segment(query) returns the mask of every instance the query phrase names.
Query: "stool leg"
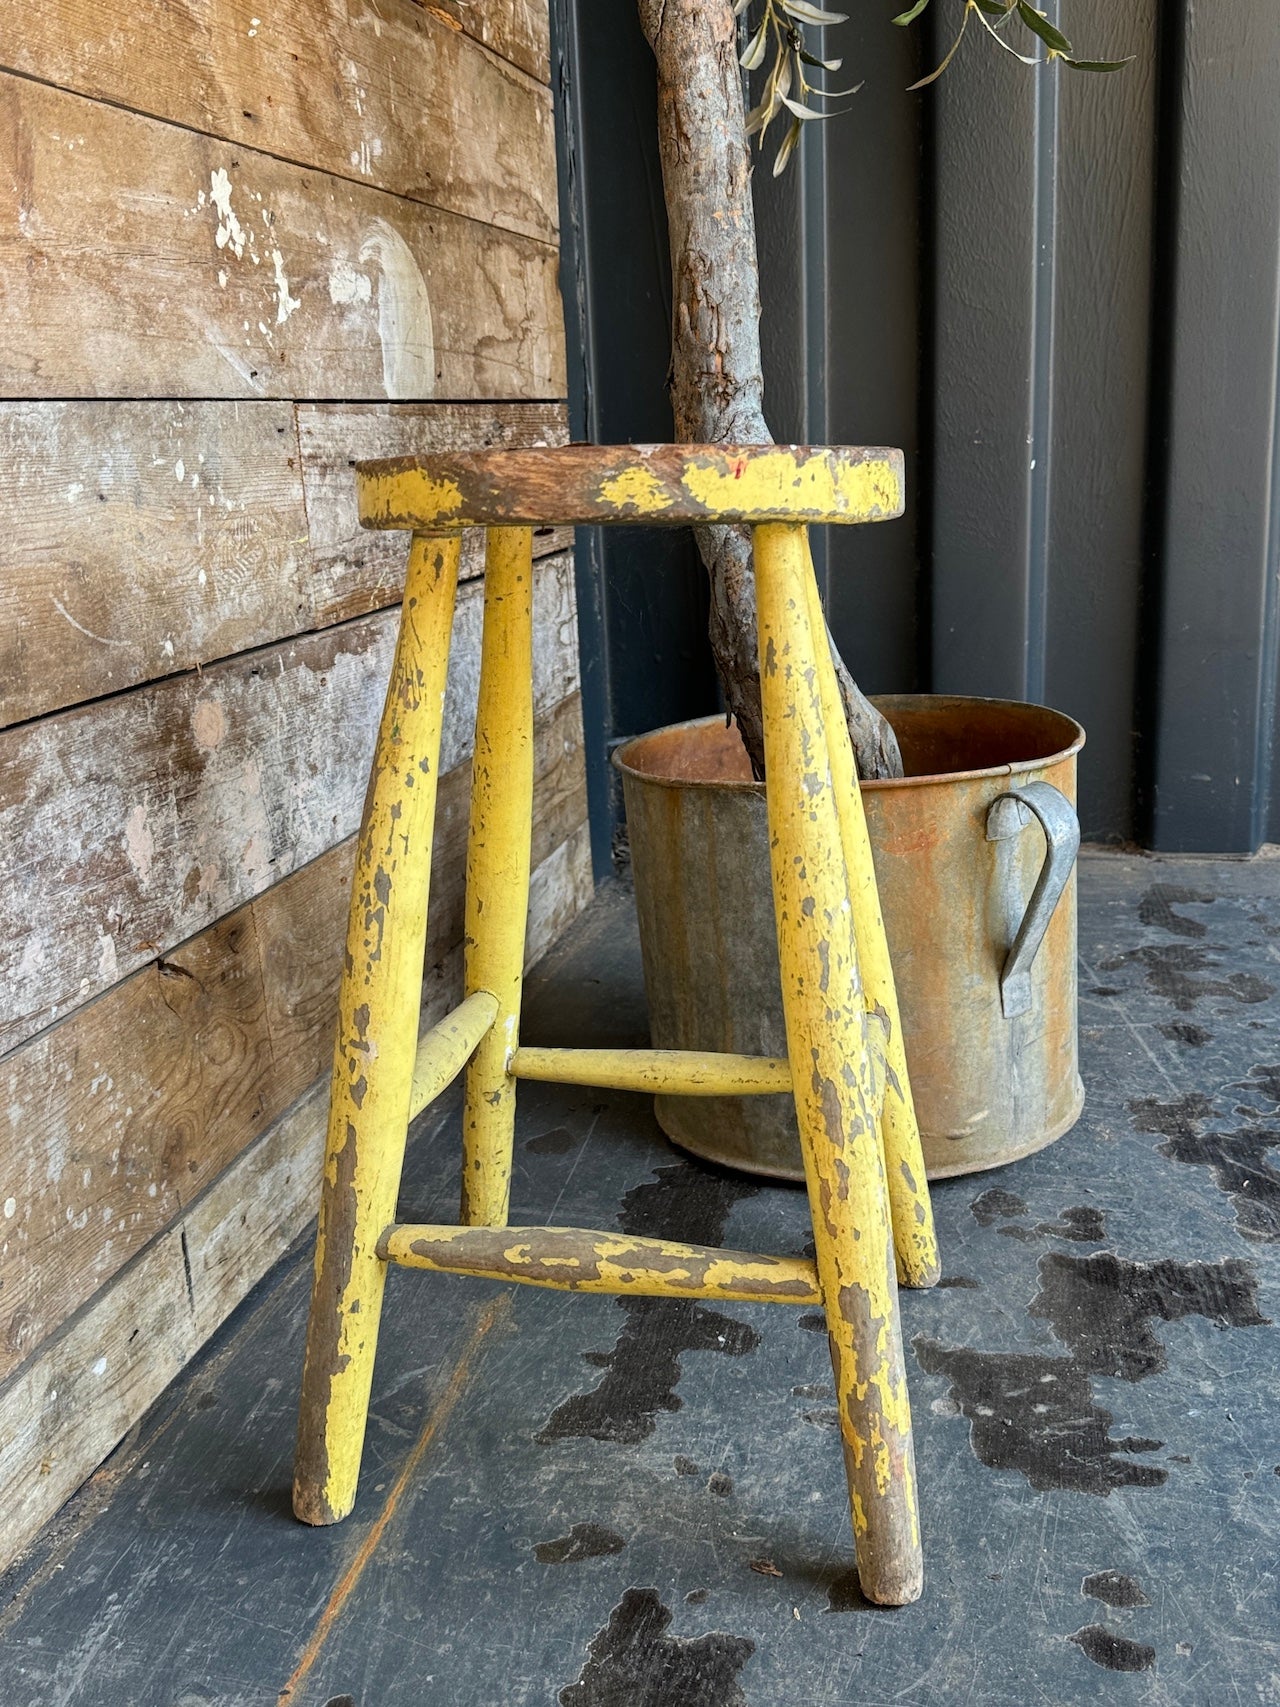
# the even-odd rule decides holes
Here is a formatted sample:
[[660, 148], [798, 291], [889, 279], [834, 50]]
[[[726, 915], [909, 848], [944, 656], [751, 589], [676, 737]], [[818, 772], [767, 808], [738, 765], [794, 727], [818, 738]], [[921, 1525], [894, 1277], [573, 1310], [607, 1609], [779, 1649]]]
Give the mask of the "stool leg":
[[399, 633], [357, 845], [340, 999], [312, 1298], [302, 1388], [293, 1499], [296, 1516], [316, 1525], [345, 1518], [354, 1504], [369, 1401], [385, 1275], [375, 1244], [394, 1218], [405, 1143], [419, 1022], [433, 825], [446, 674], [461, 538], [415, 536], [411, 547]]
[[532, 531], [526, 527], [495, 527], [488, 529], [483, 643], [473, 767], [465, 901], [465, 993], [486, 990], [499, 1004], [494, 1024], [475, 1052], [466, 1073], [461, 1211], [462, 1224], [504, 1226], [508, 1221], [516, 1084], [506, 1067], [517, 1045], [529, 892], [533, 779], [532, 593]]
[[802, 526], [770, 524], [755, 528], [755, 563], [771, 859], [788, 1045], [849, 1484], [860, 1582], [870, 1600], [903, 1605], [922, 1593], [922, 1567], [913, 1446], [899, 1322], [888, 1204], [845, 858], [830, 769], [818, 676], [817, 640], [810, 619], [806, 531]]
[[879, 898], [870, 841], [853, 752], [826, 633], [826, 622], [806, 545], [810, 621], [817, 651], [818, 681], [834, 792], [851, 892], [858, 959], [867, 1010], [881, 1013], [887, 1030], [885, 1045], [885, 1089], [880, 1118], [898, 1281], [913, 1288], [931, 1287], [940, 1279], [941, 1268], [917, 1120], [910, 1085], [897, 994]]

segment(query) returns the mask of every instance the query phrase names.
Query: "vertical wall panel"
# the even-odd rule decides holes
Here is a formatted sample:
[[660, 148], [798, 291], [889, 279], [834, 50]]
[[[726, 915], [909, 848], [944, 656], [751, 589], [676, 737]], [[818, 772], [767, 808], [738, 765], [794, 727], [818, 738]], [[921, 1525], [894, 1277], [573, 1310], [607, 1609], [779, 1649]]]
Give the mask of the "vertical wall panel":
[[1276, 543], [1272, 536], [1275, 442], [1277, 330], [1277, 258], [1280, 253], [1280, 13], [1273, 0], [1237, 0], [1225, 7], [1184, 0], [1174, 66], [1178, 124], [1171, 139], [1176, 167], [1172, 279], [1167, 280], [1169, 328], [1168, 435], [1158, 573], [1160, 623], [1151, 837], [1155, 847], [1242, 852], [1256, 846], [1265, 828], [1274, 701]]
[[1052, 114], [1038, 97], [1045, 81], [972, 30], [959, 55], [927, 98], [935, 102], [933, 377], [932, 686], [934, 690], [1024, 699], [1034, 690], [1029, 628], [1032, 611], [1029, 526], [1033, 471], [1033, 356], [1038, 308], [1036, 240], [1037, 148], [1053, 146], [1042, 130]]
[[1143, 567], [1155, 207], [1157, 0], [1132, 0], [1120, 17], [1108, 0], [1072, 0], [1069, 20], [1073, 38], [1091, 51], [1135, 55], [1125, 72], [1108, 76], [1062, 75], [1059, 93], [1059, 116], [1052, 434], [1049, 454], [1044, 700], [1078, 718], [1090, 737], [1081, 768], [1081, 808], [1086, 836], [1132, 838], [1134, 769], [1144, 710], [1138, 705], [1139, 616]]
[[1117, 839], [1132, 836], [1135, 755], [1142, 708], [1135, 704], [1144, 541], [1155, 165], [1156, 0], [1139, 0], [1120, 17], [1096, 0], [1073, 0], [1060, 20], [1089, 52], [1134, 56], [1126, 71], [1109, 77], [1022, 66], [977, 34], [938, 85], [934, 158], [933, 647], [934, 689], [1047, 701], [1081, 720], [1090, 736], [1081, 771], [1081, 814], [1086, 837]]
[[782, 132], [777, 125], [758, 161], [753, 186], [760, 256], [766, 417], [776, 438], [798, 442], [883, 443], [903, 448], [907, 461], [907, 516], [886, 527], [814, 530], [815, 559], [834, 635], [855, 676], [867, 691], [911, 691], [919, 680], [917, 637], [920, 495], [918, 449], [920, 202], [919, 105], [905, 90], [919, 74], [917, 36], [885, 28], [883, 19], [858, 15], [828, 35], [825, 52], [846, 60], [840, 71], [825, 79], [833, 88], [861, 78], [860, 92], [832, 103], [838, 115], [829, 123], [807, 125], [798, 154], [782, 178], [772, 177], [772, 158]]
[[841, 71], [826, 80], [835, 88], [861, 82], [859, 93], [831, 104], [846, 111], [826, 123], [810, 126], [806, 146], [825, 144], [825, 291], [820, 306], [826, 326], [825, 435], [830, 442], [883, 443], [903, 448], [906, 458], [907, 508], [903, 519], [885, 526], [828, 529], [829, 607], [834, 635], [856, 678], [867, 692], [913, 691], [922, 685], [918, 622], [921, 610], [920, 563], [927, 498], [919, 450], [921, 255], [921, 97], [906, 90], [922, 73], [920, 32], [889, 28], [880, 10], [856, 7], [845, 26], [827, 31], [829, 52], [844, 57]]

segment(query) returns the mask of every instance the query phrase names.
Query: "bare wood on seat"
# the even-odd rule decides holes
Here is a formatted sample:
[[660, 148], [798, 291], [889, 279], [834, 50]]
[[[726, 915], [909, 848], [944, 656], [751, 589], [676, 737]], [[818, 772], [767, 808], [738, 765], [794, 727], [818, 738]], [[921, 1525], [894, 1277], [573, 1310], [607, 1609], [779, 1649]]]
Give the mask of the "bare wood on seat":
[[621, 523], [680, 526], [709, 521], [758, 523], [771, 521], [857, 523], [895, 518], [903, 512], [904, 472], [902, 451], [878, 447], [731, 446], [711, 445], [601, 446], [578, 444], [555, 448], [403, 457], [357, 464], [360, 518], [365, 527], [451, 531], [469, 525], [553, 525]]

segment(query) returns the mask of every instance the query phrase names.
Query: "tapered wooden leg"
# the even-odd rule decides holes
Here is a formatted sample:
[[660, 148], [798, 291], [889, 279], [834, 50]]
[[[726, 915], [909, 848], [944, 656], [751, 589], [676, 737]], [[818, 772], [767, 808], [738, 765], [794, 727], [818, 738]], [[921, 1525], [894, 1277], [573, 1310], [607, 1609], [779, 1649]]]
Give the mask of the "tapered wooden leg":
[[918, 1124], [910, 1086], [898, 1000], [877, 886], [870, 841], [853, 751], [826, 633], [826, 622], [806, 545], [809, 615], [817, 651], [818, 681], [834, 791], [852, 899], [857, 955], [867, 1010], [878, 1015], [884, 1028], [885, 1087], [880, 1119], [898, 1282], [914, 1288], [931, 1287], [940, 1279], [941, 1267]]
[[529, 892], [533, 779], [532, 600], [532, 531], [526, 527], [495, 527], [488, 530], [483, 644], [473, 768], [466, 883], [465, 974], [467, 995], [482, 989], [498, 999], [498, 1016], [470, 1062], [466, 1074], [461, 1220], [466, 1225], [503, 1226], [508, 1221], [516, 1084], [507, 1067], [517, 1045]]
[[442, 713], [461, 538], [415, 536], [411, 545], [400, 629], [358, 841], [341, 989], [313, 1289], [303, 1378], [293, 1499], [296, 1516], [315, 1525], [339, 1521], [354, 1505], [368, 1408], [385, 1276], [376, 1242], [394, 1218], [407, 1129], [418, 1032]]
[[899, 1321], [888, 1203], [845, 857], [824, 727], [817, 649], [811, 614], [805, 528], [771, 523], [756, 528], [754, 545], [771, 858], [787, 1038], [849, 1485], [860, 1582], [870, 1600], [901, 1605], [920, 1597], [923, 1574], [913, 1448]]

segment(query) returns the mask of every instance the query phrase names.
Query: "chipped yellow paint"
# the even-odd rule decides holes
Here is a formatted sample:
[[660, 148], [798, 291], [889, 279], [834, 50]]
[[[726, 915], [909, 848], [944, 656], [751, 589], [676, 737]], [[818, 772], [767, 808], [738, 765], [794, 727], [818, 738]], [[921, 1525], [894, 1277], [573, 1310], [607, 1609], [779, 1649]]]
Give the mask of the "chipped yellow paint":
[[[399, 642], [360, 836], [342, 992], [295, 1485], [295, 1510], [310, 1522], [335, 1522], [354, 1502], [387, 1262], [575, 1291], [823, 1304], [833, 1362], [862, 1587], [872, 1600], [899, 1605], [921, 1592], [920, 1535], [879, 1113], [894, 1098], [910, 1109], [892, 988], [862, 815], [840, 805], [840, 782], [860, 806], [802, 525], [771, 522], [756, 528], [756, 561], [771, 849], [789, 1060], [669, 1051], [520, 1049], [518, 1027], [529, 874], [532, 762], [531, 531], [525, 524], [490, 530], [467, 876], [466, 1000], [415, 1049], [440, 728], [459, 540], [415, 536]], [[515, 1085], [519, 1076], [682, 1094], [795, 1094], [818, 1260], [764, 1256], [570, 1228], [507, 1228]], [[586, 494], [596, 519], [672, 519], [675, 515], [818, 516], [853, 522], [899, 513], [903, 493], [892, 453], [795, 452], [779, 447], [758, 452], [688, 450], [665, 488], [642, 460]], [[408, 1117], [436, 1095], [467, 1059], [462, 1227], [395, 1226], [393, 1218]], [[362, 520], [442, 531], [464, 519], [460, 486], [419, 467], [360, 477]], [[902, 1246], [923, 1275], [930, 1237], [922, 1165], [908, 1201], [924, 1231]], [[527, 501], [518, 488], [485, 498], [480, 508]], [[885, 1138], [892, 1156], [910, 1151], [902, 1136]], [[904, 1093], [885, 1093], [890, 1074]]]
[[[846, 722], [829, 646], [818, 646], [818, 682], [823, 718], [827, 728], [832, 780], [853, 907], [857, 953], [867, 1010], [881, 1022], [872, 1037], [875, 1053], [887, 1069], [876, 1089], [898, 1278], [901, 1284], [918, 1288], [936, 1285], [941, 1268], [918, 1125], [910, 1086], [897, 993], [876, 882], [872, 851], [851, 742], [835, 737]], [[808, 566], [809, 618], [815, 635], [826, 635], [826, 625], [810, 557]]]
[[474, 453], [362, 463], [357, 472], [359, 517], [364, 527], [439, 530], [473, 525], [612, 524], [643, 522], [661, 525], [720, 520], [756, 523], [782, 520], [845, 523], [881, 521], [902, 513], [903, 492], [900, 452], [865, 447], [711, 446], [575, 446], [552, 449]]
[[609, 1232], [549, 1226], [511, 1228], [395, 1225], [383, 1237], [378, 1247], [387, 1260], [408, 1267], [528, 1284], [541, 1288], [622, 1296], [689, 1297], [760, 1303], [771, 1302], [811, 1305], [822, 1302], [815, 1263], [803, 1258], [773, 1257]]
[[481, 669], [473, 764], [465, 898], [465, 988], [468, 995], [484, 989], [497, 998], [497, 1017], [467, 1066], [460, 1221], [467, 1225], [504, 1225], [508, 1217], [516, 1087], [508, 1062], [517, 1045], [530, 879], [533, 778], [532, 530], [524, 526], [488, 529]]
[[688, 494], [709, 512], [724, 508], [762, 516], [794, 514], [817, 520], [850, 523], [887, 519], [902, 514], [903, 494], [897, 471], [889, 460], [871, 457], [854, 463], [827, 452], [813, 451], [799, 458], [790, 448], [781, 447], [769, 453], [754, 456], [727, 470], [714, 464], [691, 465], [682, 480]]
[[634, 512], [637, 517], [650, 516], [671, 508], [674, 498], [650, 470], [642, 466], [633, 466], [613, 476], [602, 484], [599, 495], [602, 502], [620, 511]]
[[498, 1001], [489, 991], [477, 991], [434, 1025], [420, 1040], [413, 1071], [409, 1119], [414, 1120], [454, 1081], [497, 1018]]
[[817, 645], [826, 646], [825, 629], [815, 633], [811, 620], [813, 578], [804, 526], [768, 523], [753, 530], [771, 859], [786, 1028], [817, 1256], [858, 1545], [858, 1577], [870, 1600], [897, 1605], [916, 1599], [922, 1590], [922, 1566], [909, 1405], [901, 1344], [889, 1209], [849, 881], [828, 745], [849, 741], [843, 718], [825, 726]]
[[330, 1096], [330, 1109], [294, 1483], [294, 1509], [312, 1523], [335, 1522], [350, 1512], [356, 1492], [385, 1276], [376, 1241], [394, 1214], [408, 1122], [417, 1040], [440, 736], [460, 540], [415, 537], [411, 545], [400, 629], [357, 846]]
[[577, 1049], [520, 1047], [511, 1061], [511, 1072], [519, 1079], [661, 1094], [700, 1096], [777, 1094], [791, 1091], [791, 1071], [788, 1061], [773, 1058], [688, 1051], [644, 1049]]
[[361, 472], [357, 476], [358, 514], [362, 526], [386, 526], [388, 517], [413, 517], [412, 524], [400, 519], [390, 525], [404, 527], [409, 525], [426, 530], [435, 526], [448, 528], [459, 525], [464, 502], [463, 493], [453, 478], [435, 478], [421, 469], [408, 469], [395, 474], [370, 477]]

